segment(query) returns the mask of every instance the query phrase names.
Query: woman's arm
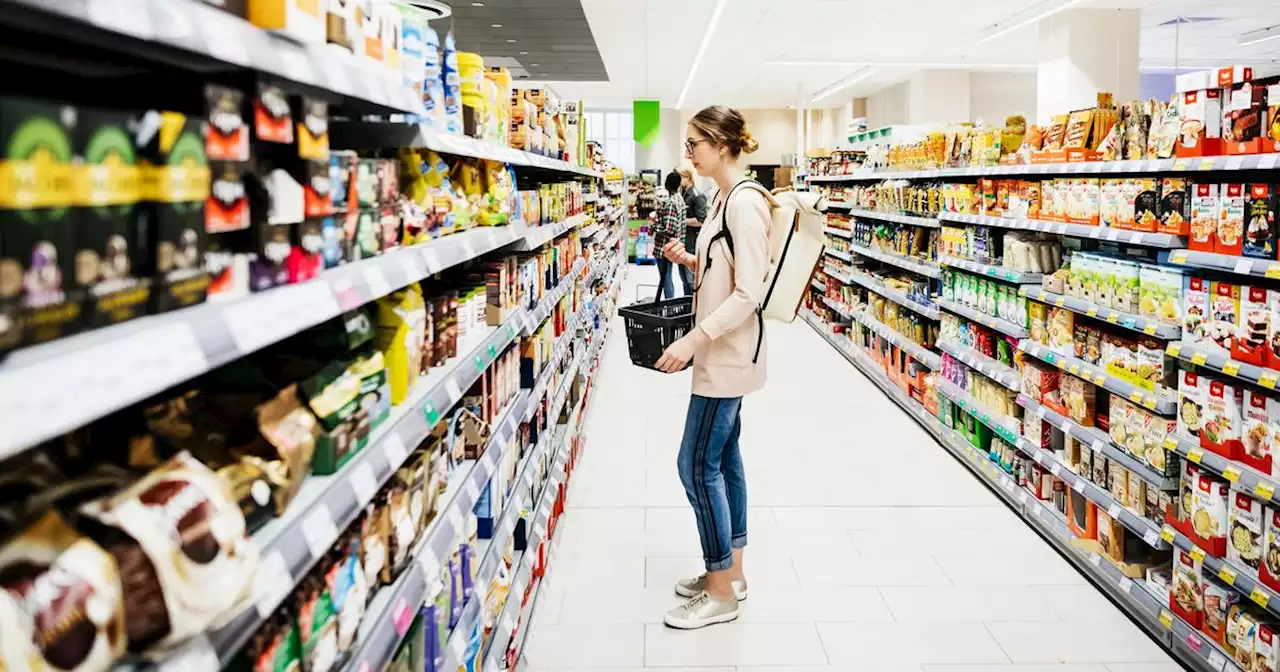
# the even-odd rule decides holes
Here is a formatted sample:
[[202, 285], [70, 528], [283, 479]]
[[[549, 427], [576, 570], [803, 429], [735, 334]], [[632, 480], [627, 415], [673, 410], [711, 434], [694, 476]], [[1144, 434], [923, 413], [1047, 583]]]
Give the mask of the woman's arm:
[[766, 277], [769, 261], [768, 238], [771, 219], [768, 201], [764, 195], [753, 189], [742, 189], [736, 201], [728, 204], [727, 224], [734, 240], [733, 270], [734, 276], [734, 290], [727, 299], [697, 326], [713, 341], [739, 326], [756, 312], [764, 298]]

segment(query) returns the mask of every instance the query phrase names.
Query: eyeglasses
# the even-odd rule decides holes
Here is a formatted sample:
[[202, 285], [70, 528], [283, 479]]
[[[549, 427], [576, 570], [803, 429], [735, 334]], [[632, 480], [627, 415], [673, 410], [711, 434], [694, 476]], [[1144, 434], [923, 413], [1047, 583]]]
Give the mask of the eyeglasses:
[[698, 144], [705, 142], [709, 142], [709, 140], [705, 138], [698, 139], [690, 139], [685, 141], [684, 146], [686, 150], [686, 154], [691, 155]]

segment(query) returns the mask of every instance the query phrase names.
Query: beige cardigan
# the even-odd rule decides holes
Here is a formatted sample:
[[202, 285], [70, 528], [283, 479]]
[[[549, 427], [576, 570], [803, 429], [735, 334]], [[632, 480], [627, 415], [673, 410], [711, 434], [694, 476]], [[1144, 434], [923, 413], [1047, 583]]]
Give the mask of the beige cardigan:
[[[760, 325], [755, 312], [763, 301], [769, 260], [768, 236], [771, 219], [769, 198], [756, 189], [742, 187], [734, 194], [725, 220], [720, 217], [723, 195], [717, 198], [698, 234], [696, 247], [698, 287], [695, 298], [695, 323], [709, 338], [694, 353], [692, 393], [703, 397], [724, 398], [740, 397], [760, 389], [766, 380], [767, 337], [761, 344], [758, 360], [753, 365]], [[708, 251], [708, 244], [726, 220], [734, 241], [734, 252], [730, 253], [723, 237]], [[708, 268], [708, 254], [714, 259]]]

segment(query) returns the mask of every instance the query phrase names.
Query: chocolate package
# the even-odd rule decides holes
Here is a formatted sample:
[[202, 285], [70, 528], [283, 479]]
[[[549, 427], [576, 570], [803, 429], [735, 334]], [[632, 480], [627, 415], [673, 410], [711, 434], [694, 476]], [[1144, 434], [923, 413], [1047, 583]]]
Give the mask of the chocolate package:
[[1248, 192], [1245, 198], [1245, 231], [1243, 249], [1244, 256], [1275, 260], [1277, 256], [1277, 229], [1276, 212], [1280, 198], [1277, 194], [1277, 185], [1255, 183], [1248, 185]]

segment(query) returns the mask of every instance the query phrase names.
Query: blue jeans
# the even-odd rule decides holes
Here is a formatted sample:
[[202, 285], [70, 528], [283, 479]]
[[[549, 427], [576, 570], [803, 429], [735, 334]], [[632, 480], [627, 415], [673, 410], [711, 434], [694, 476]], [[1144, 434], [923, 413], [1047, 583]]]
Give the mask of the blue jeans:
[[733, 567], [733, 549], [747, 546], [747, 496], [744, 470], [739, 444], [741, 425], [740, 414], [742, 398], [713, 398], [691, 395], [678, 462], [679, 473], [689, 501], [695, 513], [706, 570], [718, 571]]
[[673, 263], [665, 258], [658, 258], [656, 262], [659, 277], [658, 300], [665, 298], [674, 298], [674, 287], [671, 272]]

